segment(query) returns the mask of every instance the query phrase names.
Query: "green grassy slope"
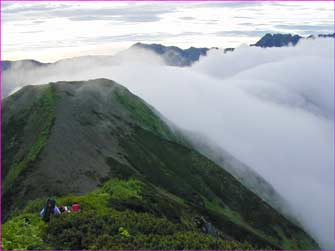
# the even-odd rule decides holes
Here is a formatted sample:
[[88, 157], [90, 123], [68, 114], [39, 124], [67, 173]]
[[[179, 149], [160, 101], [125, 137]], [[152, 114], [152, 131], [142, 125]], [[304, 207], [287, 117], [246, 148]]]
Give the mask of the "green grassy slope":
[[[107, 249], [129, 249], [142, 247], [148, 249], [217, 249], [271, 248], [276, 249], [319, 249], [318, 245], [300, 228], [289, 221], [247, 188], [221, 167], [188, 146], [182, 144], [183, 140], [167, 126], [145, 102], [114, 82], [105, 79], [86, 82], [56, 83], [47, 85], [33, 105], [14, 114], [5, 125], [5, 129], [13, 126], [20, 129], [6, 135], [6, 139], [13, 144], [6, 144], [2, 151], [15, 153], [5, 155], [4, 162], [6, 166], [4, 203], [8, 221], [4, 224], [4, 237], [8, 246], [13, 245], [13, 240], [20, 238], [10, 229], [18, 224], [26, 224], [27, 229], [33, 228], [36, 233], [36, 245], [60, 249], [88, 249], [92, 248]], [[62, 216], [46, 227], [36, 217], [47, 196], [57, 196], [58, 204], [69, 204], [74, 201], [79, 201], [84, 209], [81, 213]], [[62, 166], [50, 157], [51, 155], [65, 162], [66, 168], [61, 170], [68, 175], [51, 179], [41, 178], [44, 169], [52, 171]], [[32, 147], [22, 147], [28, 139], [34, 139], [34, 159], [28, 159], [28, 164], [18, 172], [12, 167], [29, 157]], [[95, 191], [86, 192], [66, 178], [75, 174], [77, 184], [89, 184], [96, 187]], [[75, 153], [79, 153], [81, 164], [91, 163], [81, 172]], [[38, 190], [41, 186], [36, 180], [54, 188], [47, 191]], [[20, 183], [29, 180], [29, 190]], [[33, 128], [37, 119], [39, 127], [33, 131], [26, 128]], [[30, 190], [30, 197], [21, 195], [23, 191]], [[47, 228], [50, 235], [44, 236], [42, 229]], [[16, 173], [15, 179], [8, 178], [12, 172]], [[202, 241], [199, 247], [195, 242], [198, 238]], [[19, 245], [26, 247], [30, 242], [23, 242]], [[145, 218], [143, 222], [136, 225], [140, 218]], [[145, 229], [144, 225], [149, 225], [151, 229]], [[117, 221], [118, 217], [122, 217], [122, 222]], [[172, 229], [168, 234], [164, 229]], [[83, 142], [77, 145], [77, 139]], [[57, 134], [59, 128], [63, 129]], [[75, 195], [69, 195], [74, 191]]]
[[233, 241], [207, 235], [198, 230], [189, 219], [182, 222], [175, 222], [165, 217], [159, 216], [154, 212], [149, 212], [144, 209], [125, 208], [121, 209], [117, 201], [121, 203], [134, 203], [135, 200], [144, 207], [152, 208], [148, 200], [166, 196], [153, 187], [149, 188], [153, 193], [149, 196], [147, 184], [135, 179], [123, 180], [113, 179], [95, 191], [83, 196], [76, 196], [72, 195], [56, 198], [59, 203], [67, 205], [74, 201], [78, 201], [82, 207], [82, 213], [71, 213], [53, 218], [48, 225], [39, 219], [35, 212], [45, 204], [43, 199], [30, 202], [27, 207], [3, 225], [3, 244], [5, 249], [254, 249], [251, 245], [246, 242]]
[[[3, 131], [2, 154], [4, 157], [2, 161], [2, 173], [3, 177], [2, 184], [3, 206], [4, 208], [8, 208], [13, 202], [13, 198], [11, 195], [16, 193], [20, 188], [20, 183], [29, 169], [34, 168], [34, 164], [38, 159], [39, 155], [47, 142], [49, 136], [55, 119], [55, 111], [56, 97], [55, 97], [52, 86], [46, 86], [41, 89], [41, 95], [33, 102], [31, 106], [27, 107], [17, 116], [13, 116], [9, 118], [9, 122]], [[17, 97], [22, 93], [16, 93]], [[28, 133], [30, 137], [25, 137]]]
[[[11, 138], [24, 134], [24, 130], [34, 130], [36, 137], [30, 142], [30, 146], [20, 159], [9, 160], [14, 163], [8, 168], [4, 168], [3, 173], [4, 177], [3, 187], [5, 192], [11, 188], [9, 184], [13, 184], [15, 180], [29, 165], [35, 161], [46, 143], [55, 118], [54, 109], [55, 111], [55, 97], [52, 88], [50, 86], [44, 90], [42, 96], [35, 102], [31, 108], [26, 110], [19, 119], [14, 117], [11, 119], [15, 121], [10, 124], [17, 125], [14, 127], [8, 127], [8, 130], [4, 131], [4, 139]], [[11, 156], [5, 159], [5, 160], [12, 157], [18, 146], [16, 148], [6, 144], [5, 147], [5, 155], [9, 154]], [[33, 122], [30, 126], [30, 128], [25, 128], [28, 119]]]

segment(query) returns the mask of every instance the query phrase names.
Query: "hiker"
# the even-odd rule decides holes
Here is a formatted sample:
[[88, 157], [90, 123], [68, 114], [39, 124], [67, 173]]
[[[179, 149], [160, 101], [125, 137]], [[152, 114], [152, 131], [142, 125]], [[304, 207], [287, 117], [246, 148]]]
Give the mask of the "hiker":
[[71, 209], [72, 212], [79, 212], [80, 211], [80, 207], [79, 203], [75, 202], [74, 202]]
[[48, 199], [45, 207], [41, 210], [40, 214], [42, 218], [45, 222], [49, 222], [50, 220], [50, 216], [54, 214], [57, 215], [62, 214], [56, 205], [56, 201], [52, 199]]

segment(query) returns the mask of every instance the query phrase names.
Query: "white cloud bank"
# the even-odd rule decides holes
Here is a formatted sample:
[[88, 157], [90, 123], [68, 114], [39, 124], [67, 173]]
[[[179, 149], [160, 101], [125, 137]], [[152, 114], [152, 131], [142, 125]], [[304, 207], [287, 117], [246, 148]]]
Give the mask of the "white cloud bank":
[[293, 210], [292, 214], [301, 220], [305, 229], [326, 249], [334, 249], [334, 172], [333, 168], [334, 158], [334, 125], [333, 121], [334, 89], [334, 46], [332, 38], [303, 41], [295, 47], [264, 49], [252, 47], [242, 47], [231, 53], [225, 54], [220, 51], [213, 51], [190, 68], [167, 67], [161, 64], [154, 64], [155, 60], [153, 55], [132, 56], [132, 61], [125, 56], [121, 64], [112, 63], [106, 59], [105, 64], [93, 58], [77, 61], [75, 66], [61, 63], [34, 71], [4, 73], [5, 90], [13, 90], [17, 87], [13, 83], [35, 84], [61, 80], [83, 80], [103, 77], [112, 79], [125, 86], [151, 104], [165, 116], [179, 127], [199, 132], [205, 135], [211, 140], [257, 171], [287, 200]]

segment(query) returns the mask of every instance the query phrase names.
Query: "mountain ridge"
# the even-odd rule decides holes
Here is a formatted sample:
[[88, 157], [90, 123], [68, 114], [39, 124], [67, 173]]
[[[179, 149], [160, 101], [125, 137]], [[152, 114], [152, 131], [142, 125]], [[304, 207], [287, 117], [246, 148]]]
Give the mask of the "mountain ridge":
[[[33, 213], [47, 196], [56, 196], [61, 201], [69, 201], [65, 198], [79, 199], [83, 206], [83, 211], [98, 213], [101, 201], [94, 206], [87, 200], [103, 198], [108, 198], [109, 204], [101, 208], [104, 215], [117, 211], [131, 210], [135, 215], [145, 212], [185, 226], [194, 226], [197, 217], [207, 226], [205, 234], [218, 233], [220, 240], [231, 240], [250, 243], [257, 248], [271, 247], [277, 249], [319, 248], [316, 242], [299, 227], [280, 214], [221, 167], [195, 150], [183, 144], [183, 139], [173, 132], [144, 101], [132, 94], [125, 88], [111, 80], [98, 79], [88, 81], [64, 82], [51, 83], [43, 86], [28, 86], [4, 100], [3, 111], [4, 118], [2, 151], [4, 158], [3, 206], [4, 219], [10, 223], [25, 212]], [[131, 185], [126, 197], [114, 198], [119, 182], [134, 182], [141, 182], [140, 194], [136, 194], [137, 188]], [[48, 242], [58, 248], [65, 248], [64, 244], [56, 243], [57, 238], [63, 238], [61, 228], [52, 233], [56, 238]], [[106, 186], [112, 189], [111, 196], [94, 190]], [[63, 223], [63, 219], [51, 223], [51, 228]], [[85, 224], [78, 219], [78, 225]], [[88, 245], [78, 247], [87, 249]], [[95, 218], [90, 214], [93, 223]], [[69, 216], [72, 222], [74, 216]], [[73, 249], [78, 246], [69, 246]]]
[[162, 56], [164, 60], [167, 65], [176, 66], [189, 66], [193, 64], [194, 62], [198, 61], [201, 56], [206, 56], [208, 51], [211, 49], [207, 48], [199, 48], [191, 47], [187, 49], [180, 49], [179, 47], [173, 46], [166, 46], [159, 44], [150, 44], [136, 43], [131, 47], [129, 48], [139, 48], [148, 50], [152, 51], [157, 54]]
[[[212, 48], [204, 47], [200, 48], [191, 46], [187, 49], [182, 49], [176, 46], [167, 46], [160, 44], [152, 43], [154, 44], [148, 44], [140, 42], [137, 42], [124, 51], [130, 50], [134, 48], [146, 49], [151, 51], [162, 57], [167, 65], [183, 67], [187, 66], [191, 66], [194, 62], [198, 61], [201, 56], [206, 56], [208, 51], [212, 49], [220, 49], [217, 47], [210, 47]], [[262, 37], [254, 44], [250, 44], [250, 46], [262, 47], [263, 48], [280, 47], [287, 46], [291, 44], [294, 46], [302, 39], [328, 38], [334, 38], [335, 33], [311, 35], [307, 36], [301, 36], [297, 34], [285, 33], [267, 33]], [[40, 62], [36, 60], [31, 59], [17, 60], [1, 60], [3, 72], [8, 69], [13, 65], [20, 63], [24, 65], [43, 66], [60, 63], [62, 61], [93, 57], [99, 58], [99, 57], [103, 58], [114, 57], [107, 55], [89, 55], [85, 56], [62, 59], [52, 63], [46, 63]], [[223, 48], [225, 52], [229, 52], [234, 51], [235, 48]]]

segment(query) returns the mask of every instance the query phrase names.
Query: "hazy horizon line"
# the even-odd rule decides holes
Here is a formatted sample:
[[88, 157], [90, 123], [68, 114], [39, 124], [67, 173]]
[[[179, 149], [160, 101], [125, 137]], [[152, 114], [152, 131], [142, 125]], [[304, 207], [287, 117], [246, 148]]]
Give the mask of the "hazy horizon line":
[[[117, 54], [127, 50], [137, 44], [141, 44], [154, 45], [154, 44], [161, 45], [167, 47], [176, 47], [180, 49], [185, 50], [192, 48], [206, 48], [210, 50], [213, 49], [220, 49], [237, 48], [245, 45], [250, 46], [254, 44], [252, 43], [248, 44], [242, 43], [238, 46], [234, 47], [224, 47], [210, 46], [206, 47], [190, 46], [183, 47], [181, 46], [177, 46], [173, 44], [164, 44], [164, 42], [159, 42], [149, 43], [138, 41], [139, 42], [135, 42], [130, 46], [126, 47], [112, 54], [84, 54], [79, 56], [67, 57], [62, 58], [54, 61], [48, 61], [40, 60], [32, 58], [10, 59], [1, 59], [0, 62], [9, 61], [13, 62], [18, 61], [35, 61], [39, 63], [46, 64], [51, 64], [59, 62], [65, 60], [84, 57], [96, 57], [102, 56], [100, 57], [107, 56], [105, 57], [113, 56], [117, 55]], [[313, 36], [335, 34], [334, 30], [333, 32], [327, 33], [319, 33], [311, 34], [307, 36], [303, 36], [302, 34], [294, 33], [277, 33], [273, 32], [264, 33], [264, 35], [260, 36], [258, 41], [266, 35], [268, 34], [275, 35], [275, 34], [290, 35], [294, 36], [296, 35], [300, 36], [305, 39], [311, 37], [309, 36]]]

